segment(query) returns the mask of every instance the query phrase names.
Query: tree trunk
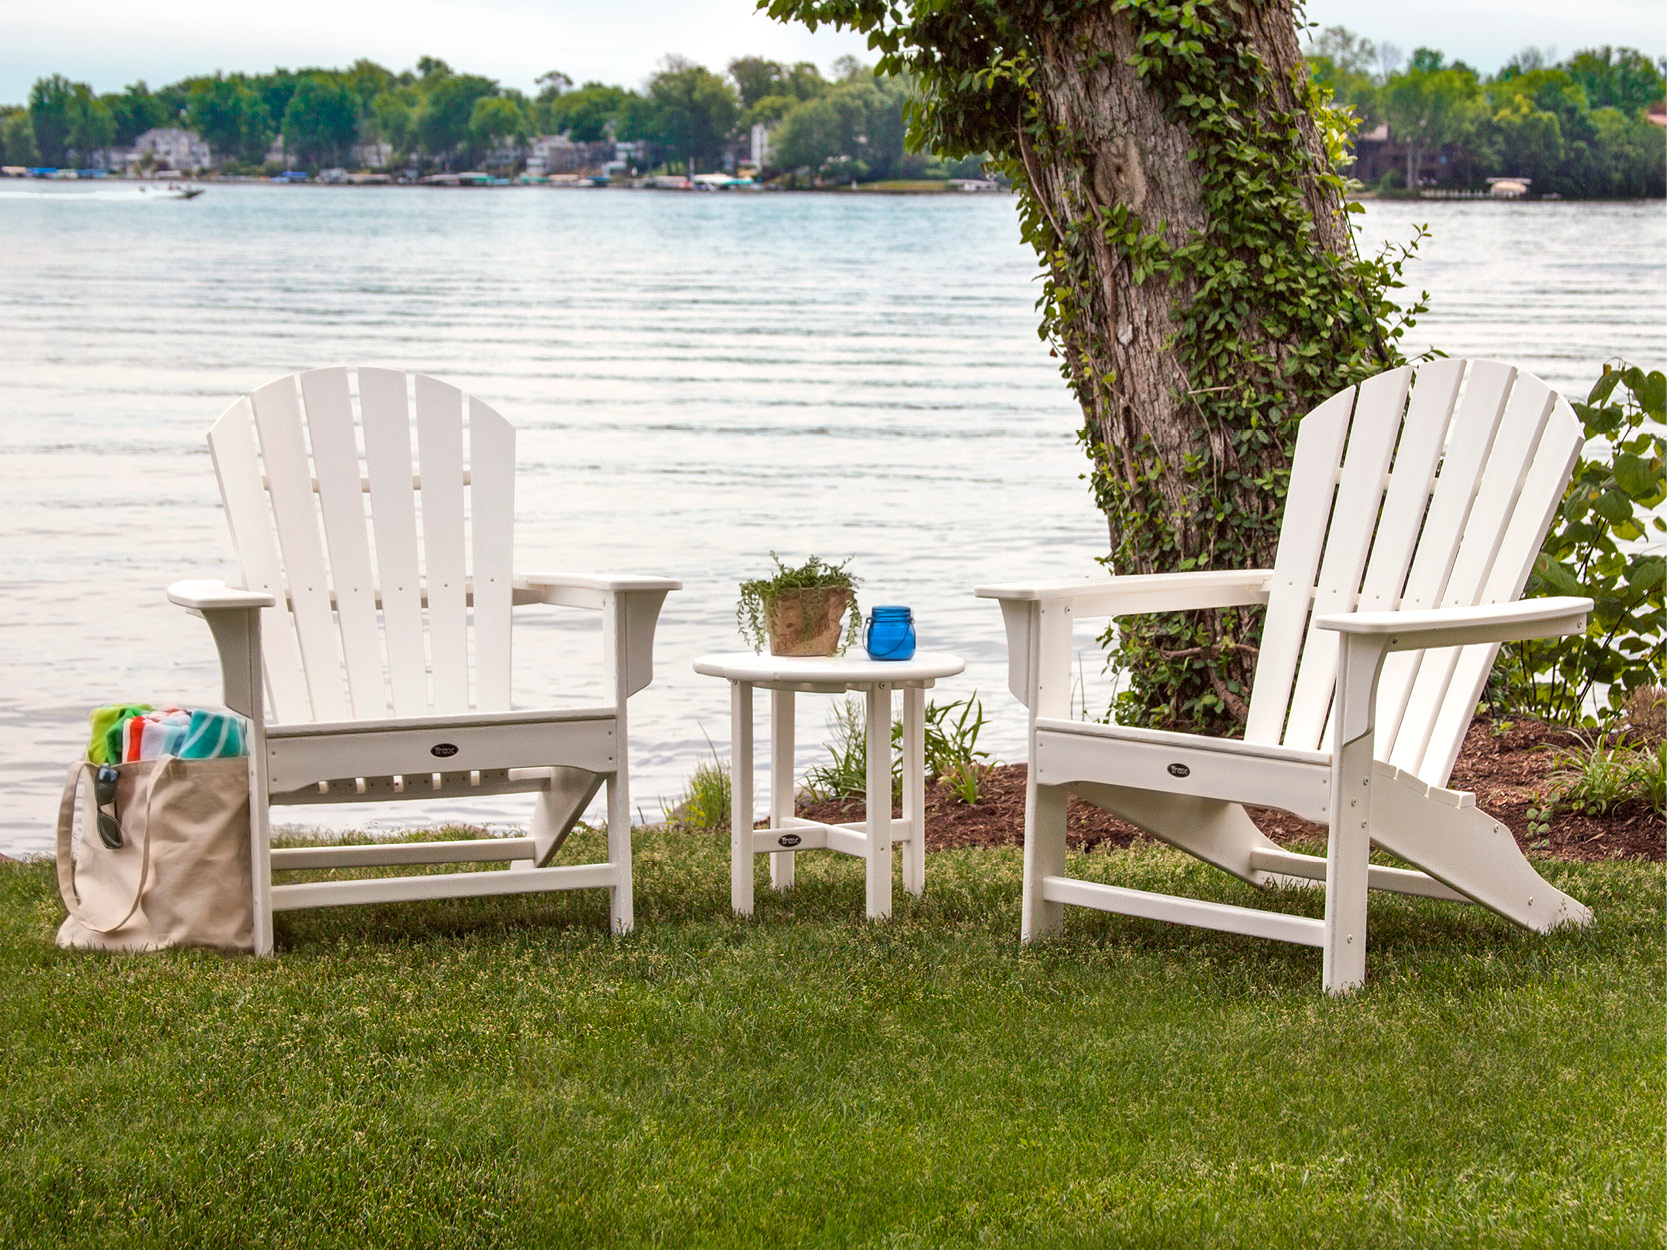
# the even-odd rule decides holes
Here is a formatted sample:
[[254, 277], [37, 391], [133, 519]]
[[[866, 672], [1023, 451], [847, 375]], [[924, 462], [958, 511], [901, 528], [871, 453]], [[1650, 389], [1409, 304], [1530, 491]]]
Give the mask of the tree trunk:
[[[1297, 419], [1328, 396], [1395, 361], [1394, 330], [1380, 324], [1394, 267], [1362, 264], [1354, 253], [1333, 156], [1342, 146], [1340, 125], [1311, 94], [1290, 0], [953, 0], [880, 6], [837, 0], [761, 0], [773, 15], [856, 27], [882, 52], [881, 69], [911, 75], [919, 92], [910, 141], [955, 156], [985, 152], [1018, 188], [1020, 225], [1047, 269], [1042, 323], [1080, 406], [1095, 498], [1108, 517], [1108, 563], [1117, 574], [1266, 566], [1274, 555]], [[1106, 636], [1127, 676], [1118, 716], [1149, 724], [1224, 730], [1243, 714], [1258, 625], [1255, 616], [1228, 611], [1142, 619]]]
[[[1223, 275], [1264, 272], [1273, 261], [1330, 255], [1344, 271], [1355, 260], [1339, 183], [1306, 93], [1307, 76], [1289, 0], [1257, 5], [1230, 1], [1215, 8], [1232, 28], [1210, 54], [1239, 72], [1236, 125], [1284, 144], [1283, 174], [1258, 190], [1255, 169], [1238, 191], [1222, 168], [1232, 147], [1194, 125], [1184, 97], [1235, 92], [1230, 72], [1218, 88], [1209, 67], [1192, 66], [1181, 83], [1132, 72], [1157, 6], [1091, 5], [1032, 29], [1031, 121], [1019, 134], [1024, 173], [1057, 243], [1049, 260], [1059, 312], [1049, 329], [1084, 415], [1083, 441], [1094, 463], [1098, 501], [1107, 514], [1114, 574], [1272, 565], [1295, 418], [1359, 376], [1341, 367], [1304, 384], [1294, 374], [1314, 357], [1317, 334], [1328, 355], [1348, 358], [1341, 336], [1292, 319], [1289, 306], [1312, 294]], [[1163, 725], [1224, 729], [1244, 717], [1260, 619], [1229, 611], [1130, 622], [1104, 640], [1120, 648], [1130, 682], [1123, 714]], [[1346, 282], [1319, 294], [1319, 305], [1357, 303], [1363, 292]], [[1377, 368], [1391, 355], [1379, 340], [1370, 354]], [[1186, 258], [1200, 244], [1209, 264]]]
[[[1084, 409], [1098, 466], [1178, 521], [1180, 550], [1187, 556], [1206, 555], [1195, 509], [1197, 482], [1181, 471], [1187, 457], [1205, 449], [1213, 466], [1236, 468], [1226, 429], [1201, 425], [1186, 364], [1173, 347], [1173, 308], [1198, 300], [1201, 280], [1136, 279], [1132, 258], [1118, 254], [1100, 231], [1085, 235], [1092, 274], [1082, 304], [1086, 316], [1059, 334], [1073, 386]], [[1055, 230], [1121, 203], [1151, 229], [1163, 229], [1172, 246], [1213, 226], [1191, 155], [1197, 137], [1167, 115], [1167, 100], [1126, 68], [1138, 47], [1129, 12], [1104, 6], [1084, 10], [1071, 24], [1038, 32], [1035, 87], [1045, 123], [1078, 139], [1082, 160], [1038, 159], [1033, 144], [1025, 143], [1025, 171]], [[1296, 114], [1322, 168], [1327, 167], [1318, 130], [1290, 87], [1294, 72], [1306, 75], [1288, 2], [1243, 9], [1242, 35], [1268, 66], [1268, 79], [1279, 87], [1261, 107]], [[1304, 196], [1317, 249], [1347, 255], [1351, 246], [1338, 194], [1312, 179]], [[1118, 573], [1168, 571], [1166, 553], [1138, 546]], [[1275, 367], [1302, 342], [1263, 341]], [[1261, 512], [1269, 504], [1264, 494], [1247, 486], [1239, 506]], [[1272, 560], [1272, 535], [1248, 556], [1252, 562]], [[1118, 547], [1118, 517], [1110, 516], [1112, 545]]]

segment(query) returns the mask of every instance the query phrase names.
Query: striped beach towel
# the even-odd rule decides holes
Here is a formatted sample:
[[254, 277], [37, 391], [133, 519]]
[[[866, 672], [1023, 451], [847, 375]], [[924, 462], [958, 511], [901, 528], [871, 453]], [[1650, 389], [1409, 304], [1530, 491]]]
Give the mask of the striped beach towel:
[[120, 722], [119, 762], [134, 762], [169, 755], [184, 759], [204, 759], [247, 755], [247, 734], [244, 718], [228, 712], [168, 707], [129, 716]]

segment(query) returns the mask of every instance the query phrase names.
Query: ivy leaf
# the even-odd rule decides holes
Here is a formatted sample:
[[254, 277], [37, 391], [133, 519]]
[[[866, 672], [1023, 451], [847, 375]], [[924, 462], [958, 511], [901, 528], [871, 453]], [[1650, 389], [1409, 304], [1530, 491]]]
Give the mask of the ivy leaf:
[[1606, 367], [1602, 375], [1589, 393], [1586, 403], [1594, 407], [1602, 405], [1609, 397], [1621, 380], [1621, 371]]
[[1667, 575], [1667, 557], [1653, 556], [1646, 556], [1635, 559], [1628, 582], [1630, 587], [1636, 591], [1647, 592], [1661, 585]]
[[1612, 524], [1619, 524], [1631, 519], [1633, 503], [1621, 491], [1611, 490], [1605, 492], [1598, 500], [1594, 508], [1598, 515]]
[[1646, 498], [1660, 489], [1662, 476], [1660, 464], [1652, 465], [1636, 454], [1623, 453], [1616, 456], [1612, 468], [1615, 480], [1622, 490], [1634, 500]]

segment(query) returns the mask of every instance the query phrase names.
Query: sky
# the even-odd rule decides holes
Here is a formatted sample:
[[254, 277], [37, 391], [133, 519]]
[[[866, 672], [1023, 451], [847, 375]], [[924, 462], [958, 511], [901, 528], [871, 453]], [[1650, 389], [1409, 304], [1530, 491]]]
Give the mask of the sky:
[[[546, 70], [559, 69], [573, 78], [638, 86], [669, 53], [719, 69], [741, 54], [814, 61], [824, 68], [843, 54], [873, 60], [859, 35], [779, 24], [754, 12], [753, 0], [288, 0], [280, 4], [228, 3], [224, 0], [0, 0], [0, 102], [23, 102], [34, 79], [57, 72], [107, 93], [142, 78], [153, 86], [213, 70], [257, 72], [280, 66], [345, 66], [364, 55], [398, 72], [426, 54], [528, 91]], [[1582, 47], [1606, 43], [1639, 47], [1653, 55], [1667, 54], [1667, 7], [1658, 0], [1583, 0], [1401, 0], [1389, 7], [1352, 0], [1309, 0], [1307, 17], [1321, 26], [1342, 24], [1369, 38], [1398, 45], [1407, 52], [1422, 44], [1490, 72], [1524, 46], [1552, 47], [1560, 58]]]

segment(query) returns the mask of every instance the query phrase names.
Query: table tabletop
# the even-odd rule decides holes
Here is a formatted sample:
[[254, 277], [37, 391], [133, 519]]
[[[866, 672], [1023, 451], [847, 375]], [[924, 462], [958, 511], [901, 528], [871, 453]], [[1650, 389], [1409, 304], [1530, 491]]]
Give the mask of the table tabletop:
[[960, 657], [949, 653], [919, 651], [909, 661], [871, 660], [864, 655], [824, 657], [795, 657], [743, 652], [712, 654], [701, 657], [693, 663], [696, 673], [763, 686], [841, 686], [849, 690], [885, 682], [896, 684], [929, 681], [962, 673], [966, 664]]

